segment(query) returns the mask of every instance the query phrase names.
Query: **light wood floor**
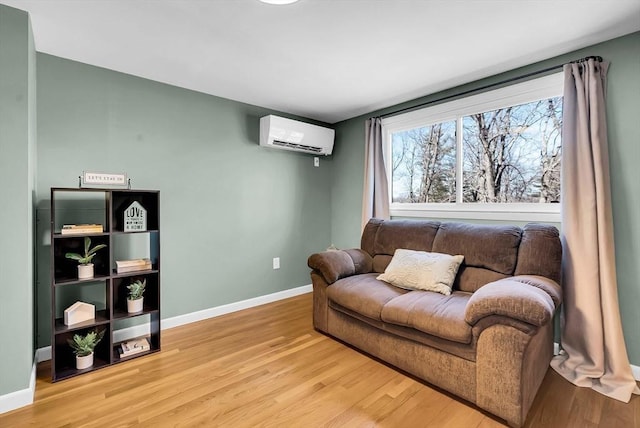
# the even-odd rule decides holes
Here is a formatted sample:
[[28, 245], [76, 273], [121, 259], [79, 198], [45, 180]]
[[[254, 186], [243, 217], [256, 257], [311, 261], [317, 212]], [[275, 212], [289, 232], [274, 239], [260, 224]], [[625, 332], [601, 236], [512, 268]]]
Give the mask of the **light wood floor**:
[[[503, 426], [501, 421], [442, 391], [424, 384], [313, 330], [311, 322], [311, 294], [164, 331], [162, 352], [57, 383], [51, 384], [48, 362], [39, 365], [34, 405], [0, 415], [0, 427], [124, 427], [131, 426], [166, 427], [420, 427], [484, 428]], [[549, 370], [525, 425], [529, 427], [590, 427], [623, 428], [640, 427], [640, 396], [634, 396], [629, 404], [608, 399], [588, 389], [576, 388]]]

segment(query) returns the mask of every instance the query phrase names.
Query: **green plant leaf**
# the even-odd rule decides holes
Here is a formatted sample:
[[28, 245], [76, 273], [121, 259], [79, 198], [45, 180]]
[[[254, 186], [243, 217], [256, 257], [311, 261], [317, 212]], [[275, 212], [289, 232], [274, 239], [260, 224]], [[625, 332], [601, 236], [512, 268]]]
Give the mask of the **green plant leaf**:
[[142, 298], [145, 290], [146, 284], [146, 279], [142, 280], [144, 281], [137, 280], [128, 285], [127, 288], [129, 291], [128, 300], [136, 300]]
[[85, 236], [84, 241], [84, 249], [85, 257], [89, 255], [88, 254], [90, 247], [91, 243], [91, 239], [89, 237]]
[[105, 248], [108, 246], [105, 244], [99, 244], [88, 251], [87, 256], [95, 255], [95, 253], [99, 250], [103, 248]]
[[64, 257], [78, 261], [79, 264], [85, 265], [91, 263], [91, 262], [97, 251], [108, 246], [105, 244], [99, 244], [92, 248], [90, 248], [91, 244], [91, 239], [85, 235], [84, 242], [84, 246], [85, 252], [84, 256], [76, 253], [66, 253]]
[[66, 253], [65, 256], [65, 258], [72, 259], [78, 261], [79, 261], [83, 258], [80, 254], [74, 253]]
[[97, 345], [103, 338], [106, 330], [104, 328], [101, 332], [96, 332], [95, 330], [91, 331], [84, 336], [77, 334], [74, 335], [72, 339], [67, 339], [67, 342], [77, 356], [86, 356], [91, 354], [94, 350]]

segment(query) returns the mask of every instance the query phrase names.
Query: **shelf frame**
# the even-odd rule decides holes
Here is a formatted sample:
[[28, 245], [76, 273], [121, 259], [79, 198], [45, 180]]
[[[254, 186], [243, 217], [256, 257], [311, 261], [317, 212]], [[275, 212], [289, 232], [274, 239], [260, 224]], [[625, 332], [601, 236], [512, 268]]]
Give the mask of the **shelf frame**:
[[[50, 209], [51, 213], [50, 235], [51, 239], [50, 264], [51, 314], [52, 382], [58, 381], [155, 353], [160, 351], [160, 193], [156, 190], [93, 188], [76, 188], [54, 187], [51, 191]], [[64, 324], [64, 317], [56, 317], [61, 305], [58, 293], [81, 294], [83, 286], [102, 283], [104, 308], [97, 310], [94, 319], [68, 326]], [[149, 234], [148, 251], [153, 264], [151, 270], [120, 273], [116, 273], [114, 256], [115, 236], [134, 235]], [[117, 322], [148, 315], [151, 350], [120, 359], [114, 337]], [[108, 247], [106, 252], [97, 254], [94, 260], [100, 263], [93, 278], [80, 280], [75, 276], [69, 260], [63, 257], [68, 250], [75, 252], [86, 235], [92, 239], [92, 244], [105, 243]], [[107, 330], [103, 339], [96, 349], [93, 367], [81, 370], [75, 369], [75, 359], [66, 341], [75, 334], [103, 328]], [[149, 278], [143, 311], [133, 314], [127, 313], [119, 291], [128, 278]], [[61, 234], [62, 219], [80, 217], [87, 211], [89, 218], [101, 216], [104, 233]], [[119, 218], [131, 201], [138, 201], [147, 211], [147, 231], [123, 231], [123, 219]]]

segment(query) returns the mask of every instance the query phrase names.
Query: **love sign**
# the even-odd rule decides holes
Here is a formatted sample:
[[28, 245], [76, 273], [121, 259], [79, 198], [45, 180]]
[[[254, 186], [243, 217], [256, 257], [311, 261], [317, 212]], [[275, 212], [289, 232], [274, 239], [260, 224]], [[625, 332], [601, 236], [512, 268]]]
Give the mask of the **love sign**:
[[124, 232], [138, 232], [147, 230], [147, 212], [138, 201], [134, 201], [125, 209], [124, 214]]

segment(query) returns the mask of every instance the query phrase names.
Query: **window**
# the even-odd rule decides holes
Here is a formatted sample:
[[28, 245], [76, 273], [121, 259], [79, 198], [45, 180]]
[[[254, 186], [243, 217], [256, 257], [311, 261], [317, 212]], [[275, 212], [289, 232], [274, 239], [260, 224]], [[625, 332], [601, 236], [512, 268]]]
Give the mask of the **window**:
[[395, 216], [414, 216], [443, 218], [490, 219], [532, 221], [559, 221], [562, 108], [562, 73], [553, 75], [392, 117], [383, 119], [383, 129], [391, 202], [391, 214]]

